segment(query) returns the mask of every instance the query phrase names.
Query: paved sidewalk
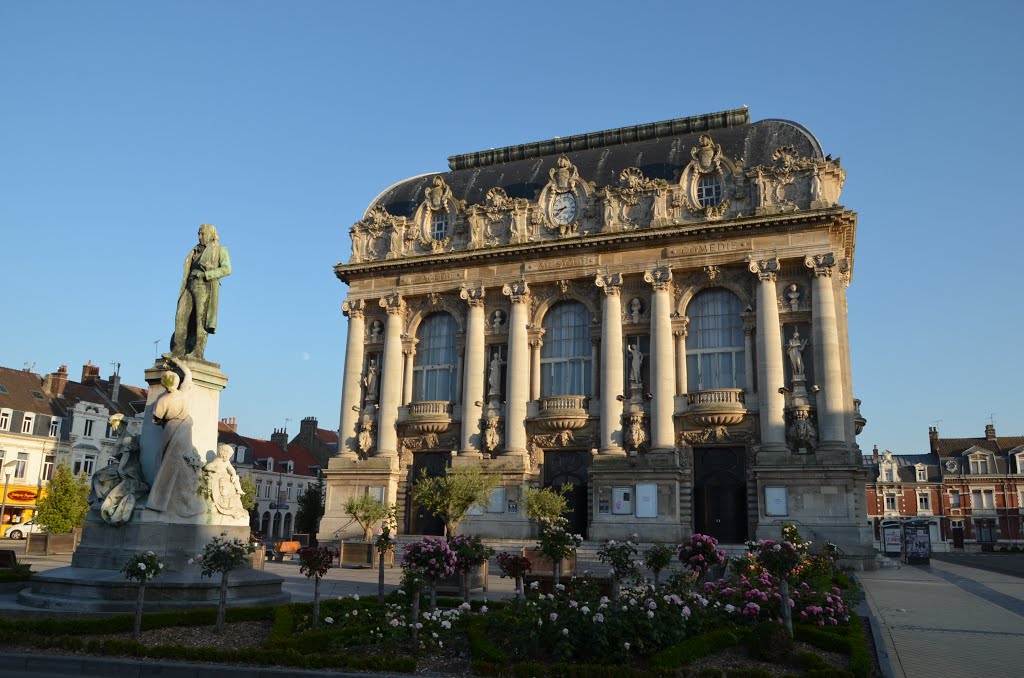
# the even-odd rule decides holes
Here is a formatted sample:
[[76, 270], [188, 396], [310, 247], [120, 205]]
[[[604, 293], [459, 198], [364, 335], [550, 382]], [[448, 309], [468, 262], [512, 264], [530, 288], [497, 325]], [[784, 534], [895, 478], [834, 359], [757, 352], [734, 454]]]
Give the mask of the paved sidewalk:
[[879, 622], [883, 646], [878, 649], [887, 652], [894, 678], [910, 678], [944, 676], [963, 678], [1009, 675], [1017, 675], [1024, 664], [1024, 579], [933, 560], [930, 566], [903, 565], [900, 569], [892, 568], [858, 573], [870, 610]]

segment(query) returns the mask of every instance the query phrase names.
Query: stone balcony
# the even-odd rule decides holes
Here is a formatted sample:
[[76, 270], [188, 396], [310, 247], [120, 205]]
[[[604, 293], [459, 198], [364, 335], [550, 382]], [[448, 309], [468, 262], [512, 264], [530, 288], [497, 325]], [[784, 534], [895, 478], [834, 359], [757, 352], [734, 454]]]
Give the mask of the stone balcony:
[[440, 433], [444, 432], [452, 422], [451, 409], [451, 403], [447, 401], [417, 401], [409, 404], [409, 413], [405, 423], [407, 430], [417, 434]]
[[563, 395], [540, 398], [540, 410], [534, 421], [543, 429], [553, 432], [561, 432], [579, 430], [585, 426], [589, 418], [587, 406], [588, 397], [580, 395]]
[[686, 394], [687, 406], [686, 417], [695, 424], [705, 428], [736, 425], [742, 422], [744, 416], [747, 412], [744, 402], [744, 390], [737, 388], [715, 389], [697, 391]]

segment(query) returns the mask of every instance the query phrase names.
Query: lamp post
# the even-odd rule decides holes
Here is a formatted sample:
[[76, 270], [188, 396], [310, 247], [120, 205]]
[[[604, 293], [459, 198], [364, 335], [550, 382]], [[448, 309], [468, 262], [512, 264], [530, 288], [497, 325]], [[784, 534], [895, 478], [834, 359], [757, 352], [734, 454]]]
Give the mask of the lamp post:
[[11, 468], [17, 464], [17, 460], [10, 460], [2, 465], [5, 480], [4, 485], [2, 500], [0, 500], [0, 536], [3, 536], [3, 521], [6, 511], [6, 505], [9, 482], [11, 475]]

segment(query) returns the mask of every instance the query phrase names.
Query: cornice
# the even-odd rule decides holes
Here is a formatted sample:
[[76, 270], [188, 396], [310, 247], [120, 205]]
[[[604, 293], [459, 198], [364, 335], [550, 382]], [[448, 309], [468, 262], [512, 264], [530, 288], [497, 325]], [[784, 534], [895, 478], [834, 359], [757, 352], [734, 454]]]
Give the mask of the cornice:
[[456, 251], [350, 264], [337, 263], [334, 267], [335, 276], [345, 284], [354, 278], [387, 274], [393, 275], [440, 267], [455, 267], [484, 262], [520, 261], [546, 255], [586, 249], [598, 253], [611, 252], [644, 244], [676, 243], [749, 234], [756, 231], [758, 235], [779, 232], [797, 225], [840, 230], [852, 274], [854, 241], [857, 213], [839, 206], [821, 209], [800, 211], [768, 216], [755, 216], [715, 222], [685, 223], [633, 231], [589, 235], [494, 247], [485, 249]]

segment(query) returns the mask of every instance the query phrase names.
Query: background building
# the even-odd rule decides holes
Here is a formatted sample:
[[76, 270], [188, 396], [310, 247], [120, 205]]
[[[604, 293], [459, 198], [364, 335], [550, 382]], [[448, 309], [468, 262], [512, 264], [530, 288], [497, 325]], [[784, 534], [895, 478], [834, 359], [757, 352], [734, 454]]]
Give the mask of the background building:
[[529, 536], [534, 530], [518, 507], [524, 486], [572, 486], [573, 528], [595, 540], [638, 532], [647, 540], [678, 540], [697, 530], [731, 543], [779, 534], [782, 522], [797, 523], [809, 538], [833, 540], [851, 560], [871, 558], [863, 491], [865, 475], [855, 437], [865, 423], [854, 397], [847, 334], [846, 287], [852, 280], [856, 215], [837, 204], [846, 173], [802, 125], [777, 119], [751, 123], [746, 108], [451, 157], [450, 171], [401, 181], [378, 196], [351, 230], [353, 259], [336, 267], [337, 277], [351, 287], [343, 309], [349, 320], [338, 453], [327, 466], [327, 510], [320, 537], [328, 537], [346, 522], [340, 504], [351, 494], [371, 492], [399, 504], [403, 532], [437, 533], [440, 522], [408, 499], [409, 484], [419, 473], [442, 474], [449, 465], [474, 464], [502, 480], [485, 513], [472, 519], [466, 529], [489, 536]]

